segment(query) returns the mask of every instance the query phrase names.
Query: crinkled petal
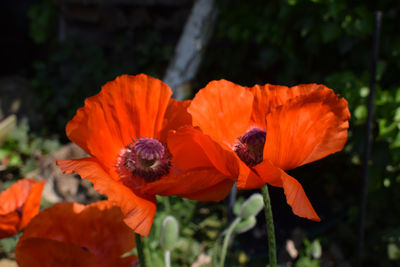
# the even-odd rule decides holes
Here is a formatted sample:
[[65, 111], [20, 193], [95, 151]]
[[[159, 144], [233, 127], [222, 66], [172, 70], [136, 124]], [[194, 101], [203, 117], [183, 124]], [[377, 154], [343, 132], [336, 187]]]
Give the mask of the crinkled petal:
[[285, 170], [292, 169], [302, 165], [319, 159], [336, 152], [342, 150], [347, 140], [347, 132], [349, 125], [348, 121], [350, 116], [346, 100], [334, 94], [333, 90], [319, 90], [287, 101], [285, 104], [274, 109], [266, 116], [266, 140], [264, 148], [264, 159], [268, 159], [276, 166]]
[[253, 110], [251, 118], [253, 123], [262, 129], [266, 129], [265, 120], [265, 115], [269, 113], [272, 109], [282, 105], [291, 99], [295, 98], [299, 96], [305, 95], [315, 91], [325, 90], [329, 90], [328, 88], [322, 85], [314, 84], [304, 84], [291, 87], [276, 85], [267, 84], [263, 85], [256, 85], [248, 89], [253, 93], [254, 97]]
[[86, 99], [84, 107], [79, 109], [74, 117], [66, 126], [66, 133], [69, 139], [78, 145], [91, 155], [96, 157], [105, 169], [108, 171], [115, 165], [118, 154], [123, 147], [132, 142], [132, 138], [151, 137], [159, 138], [165, 114], [172, 92], [168, 86], [157, 79], [142, 74], [134, 76], [128, 75], [120, 76], [104, 85], [100, 93], [96, 95]]
[[165, 143], [167, 142], [168, 134], [170, 130], [175, 130], [183, 126], [188, 125], [192, 125], [192, 116], [188, 113], [187, 109], [189, 106], [192, 100], [180, 101], [174, 99], [170, 99], [169, 104], [165, 113], [165, 119], [164, 117], [163, 127], [161, 132], [160, 137], [161, 142]]
[[56, 161], [63, 172], [71, 174], [75, 172], [79, 174], [81, 177], [86, 179], [93, 183], [95, 189], [102, 194], [107, 195], [110, 201], [111, 201], [120, 207], [125, 216], [124, 221], [129, 227], [139, 234], [147, 236], [152, 225], [156, 209], [155, 199], [150, 200], [142, 198], [136, 195], [127, 187], [121, 183], [112, 179], [101, 166], [95, 158], [85, 158], [81, 159]]
[[287, 203], [291, 206], [293, 213], [301, 217], [316, 221], [320, 221], [320, 219], [312, 206], [301, 185], [298, 181], [289, 175], [281, 169], [274, 166], [267, 159], [262, 162], [254, 167], [260, 177], [267, 183], [273, 186], [279, 187], [283, 188], [286, 197]]
[[222, 144], [232, 147], [238, 137], [245, 133], [249, 126], [250, 118], [252, 112], [253, 96], [251, 92], [240, 86], [225, 80], [211, 81], [207, 86], [199, 91], [194, 98], [187, 111], [192, 115], [193, 125], [200, 127], [203, 132], [214, 140]]

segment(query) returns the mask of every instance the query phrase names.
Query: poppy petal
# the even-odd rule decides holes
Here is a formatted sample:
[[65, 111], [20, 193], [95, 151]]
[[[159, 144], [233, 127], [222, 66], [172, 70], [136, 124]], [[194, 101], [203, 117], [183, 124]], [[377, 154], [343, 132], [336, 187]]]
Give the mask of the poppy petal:
[[234, 184], [234, 181], [227, 179], [226, 179], [213, 186], [187, 195], [183, 194], [179, 195], [182, 197], [198, 201], [215, 201], [217, 202], [223, 200], [229, 193], [231, 189]]
[[[76, 203], [59, 203], [43, 211], [33, 219], [21, 237], [19, 243], [24, 244], [24, 242], [35, 238], [40, 238], [46, 240], [54, 240], [71, 244], [76, 246], [82, 250], [93, 253], [96, 257], [96, 264], [89, 266], [111, 266], [120, 261], [121, 255], [133, 249], [135, 245], [134, 233], [123, 221], [124, 216], [119, 207], [114, 205], [108, 201], [101, 201], [86, 206]], [[61, 250], [56, 250], [53, 255], [48, 255], [49, 259], [44, 256], [45, 260], [49, 260], [59, 254], [64, 254], [65, 252]], [[124, 260], [121, 262], [126, 262], [124, 266], [131, 266]], [[41, 246], [41, 241], [37, 243]], [[131, 258], [131, 263], [135, 259]], [[43, 251], [47, 254], [47, 250]], [[116, 265], [122, 266], [120, 263]]]
[[334, 94], [333, 90], [319, 90], [287, 101], [285, 104], [274, 109], [266, 116], [266, 140], [264, 148], [264, 159], [268, 159], [276, 166], [284, 170], [288, 170], [316, 160], [341, 150], [346, 142], [347, 138], [348, 121], [350, 116], [346, 100]]
[[66, 126], [66, 133], [69, 139], [78, 145], [91, 155], [96, 157], [103, 166], [108, 171], [115, 165], [118, 154], [123, 147], [132, 142], [132, 138], [151, 137], [159, 137], [164, 117], [172, 92], [168, 86], [159, 80], [142, 74], [134, 76], [128, 75], [120, 76], [104, 85], [100, 93], [96, 95], [86, 99], [84, 107], [79, 109], [74, 117]]
[[166, 143], [167, 141], [169, 131], [172, 130], [177, 129], [182, 126], [187, 125], [192, 125], [192, 119], [191, 115], [186, 111], [192, 100], [180, 101], [174, 99], [170, 99], [165, 115], [163, 126], [160, 136], [161, 142]]
[[0, 215], [0, 239], [4, 238], [9, 237], [18, 233], [19, 229], [20, 221], [21, 220], [20, 216], [21, 215], [16, 212], [12, 212], [4, 215]]
[[233, 151], [228, 148], [224, 149], [221, 145], [212, 140], [209, 136], [205, 135], [198, 129], [191, 127], [184, 127], [176, 131], [170, 132], [168, 139], [168, 147], [173, 157], [172, 162], [175, 167], [182, 170], [188, 170], [197, 168], [214, 167], [223, 174], [230, 177], [238, 175], [238, 160]]
[[65, 267], [80, 267], [95, 266], [96, 260], [95, 255], [83, 249], [80, 246], [76, 245], [43, 238], [30, 238], [19, 243], [16, 249], [16, 260], [19, 267], [47, 267], [60, 266], [60, 262]]
[[272, 165], [268, 160], [264, 160], [263, 162], [254, 167], [257, 172], [259, 176], [263, 178], [265, 182], [273, 186], [283, 188], [286, 196], [287, 203], [291, 206], [293, 213], [301, 217], [316, 221], [321, 221], [317, 214], [313, 208], [300, 183], [295, 179], [282, 170]]
[[41, 196], [45, 183], [44, 181], [38, 182], [33, 180], [33, 182], [31, 182], [31, 187], [28, 195], [23, 207], [20, 227], [21, 229], [25, 227], [30, 221], [30, 220], [38, 214], [40, 207]]
[[282, 180], [284, 192], [286, 196], [287, 202], [292, 208], [293, 213], [301, 217], [320, 222], [320, 219], [309, 200], [305, 193], [303, 188], [299, 182], [294, 178], [289, 175], [282, 170]]
[[225, 198], [228, 194], [230, 189], [234, 183], [234, 180], [221, 173], [214, 168], [206, 168], [204, 169], [199, 169], [188, 171], [178, 175], [170, 175], [152, 183], [149, 183], [146, 187], [146, 192], [164, 196], [175, 195], [195, 200], [210, 201], [219, 201]]
[[225, 80], [211, 81], [207, 86], [199, 91], [194, 98], [187, 111], [192, 115], [193, 125], [200, 127], [204, 134], [208, 135], [214, 140], [222, 144], [232, 147], [237, 138], [243, 134], [249, 126], [250, 118], [252, 110], [253, 96], [250, 92], [243, 87]]
[[95, 158], [82, 158], [84, 159], [66, 160], [57, 161], [57, 164], [61, 169], [65, 173], [71, 174], [75, 172], [79, 174], [81, 177], [86, 179], [93, 183], [95, 189], [102, 194], [107, 195], [110, 201], [111, 201], [120, 207], [125, 216], [124, 221], [128, 226], [136, 232], [142, 235], [147, 236], [151, 228], [156, 210], [155, 200], [147, 200], [136, 195], [126, 186], [114, 180], [108, 175]]
[[280, 106], [284, 104], [291, 99], [300, 96], [316, 91], [325, 90], [329, 90], [328, 88], [322, 85], [314, 84], [304, 84], [291, 87], [276, 85], [266, 84], [264, 85], [256, 85], [248, 89], [253, 93], [254, 97], [253, 109], [252, 118], [252, 122], [260, 127], [260, 128], [264, 129], [266, 128], [265, 121], [265, 115], [269, 113], [273, 108]]
[[16, 182], [9, 188], [3, 191], [0, 195], [0, 204], [1, 202], [0, 210], [0, 214], [5, 214], [9, 212], [15, 211], [17, 209], [22, 208], [26, 201], [29, 195], [32, 186], [38, 183], [43, 186], [44, 182], [39, 182], [33, 179], [24, 178]]
[[264, 160], [263, 162], [259, 164], [252, 168], [249, 168], [246, 164], [242, 162], [240, 166], [240, 174], [238, 178], [237, 185], [237, 189], [254, 189], [262, 187], [266, 183], [276, 186], [281, 187], [282, 183], [281, 182], [279, 169], [272, 165], [268, 160]]
[[19, 230], [23, 229], [38, 212], [40, 207], [40, 201], [45, 181], [39, 182], [33, 179], [24, 178], [16, 182], [9, 188], [0, 194], [0, 238], [2, 238], [16, 234]]

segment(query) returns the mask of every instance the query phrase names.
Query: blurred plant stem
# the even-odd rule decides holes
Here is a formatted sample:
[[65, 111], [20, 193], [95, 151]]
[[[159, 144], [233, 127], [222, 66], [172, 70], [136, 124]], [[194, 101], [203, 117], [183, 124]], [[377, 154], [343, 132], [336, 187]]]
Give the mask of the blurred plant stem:
[[224, 267], [225, 260], [228, 246], [230, 239], [234, 230], [238, 223], [240, 223], [241, 219], [240, 217], [237, 217], [231, 224], [227, 230], [225, 236], [221, 253], [221, 255], [219, 267]]
[[135, 233], [136, 241], [136, 246], [138, 254], [139, 261], [140, 265], [140, 267], [146, 267], [144, 254], [143, 251], [143, 244], [141, 238], [141, 236], [139, 234]]
[[275, 238], [275, 234], [273, 218], [271, 203], [267, 184], [266, 183], [262, 189], [262, 192], [264, 200], [264, 208], [266, 221], [266, 225], [268, 238], [269, 260], [269, 267], [277, 267], [276, 244]]
[[164, 257], [165, 267], [169, 267], [171, 266], [170, 259], [170, 254], [171, 254], [169, 250], [165, 250], [164, 253]]

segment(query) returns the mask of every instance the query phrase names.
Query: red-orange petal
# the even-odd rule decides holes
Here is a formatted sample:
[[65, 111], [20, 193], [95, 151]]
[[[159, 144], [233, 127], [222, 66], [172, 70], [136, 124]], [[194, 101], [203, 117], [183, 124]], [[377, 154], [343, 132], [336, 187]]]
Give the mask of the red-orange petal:
[[[67, 254], [71, 258], [78, 257], [84, 260], [91, 259], [91, 266], [103, 267], [110, 266], [130, 266], [135, 258], [125, 259], [120, 259], [123, 254], [133, 249], [135, 244], [134, 233], [122, 220], [124, 216], [119, 207], [114, 205], [108, 201], [101, 201], [86, 206], [76, 203], [59, 203], [42, 212], [32, 220], [21, 237], [17, 246], [17, 258], [23, 261], [26, 257], [41, 260], [45, 263], [49, 263], [63, 255]], [[27, 246], [32, 239], [36, 240], [35, 243], [38, 247], [46, 248], [50, 242], [46, 240], [57, 241], [55, 244], [56, 249], [36, 251], [35, 255], [32, 255], [32, 251], [24, 250], [21, 251], [21, 247]], [[94, 254], [95, 261], [92, 260]], [[89, 253], [82, 253], [84, 251]]]
[[42, 192], [44, 185], [44, 181], [40, 182], [33, 179], [24, 178], [16, 182], [9, 188], [0, 194], [0, 238], [2, 238], [13, 235], [25, 227], [34, 216], [38, 213], [40, 206], [40, 201]]
[[121, 183], [112, 179], [101, 166], [95, 158], [84, 158], [82, 159], [57, 161], [57, 163], [63, 172], [71, 174], [75, 172], [79, 174], [81, 177], [86, 179], [93, 183], [95, 189], [102, 194], [107, 195], [110, 201], [111, 201], [120, 207], [125, 216], [124, 221], [128, 226], [136, 232], [142, 235], [147, 236], [152, 225], [156, 209], [155, 199], [150, 200], [142, 198], [136, 195], [127, 187]]
[[287, 203], [291, 206], [293, 213], [301, 217], [316, 221], [320, 221], [320, 219], [312, 206], [301, 185], [298, 181], [289, 175], [281, 169], [274, 166], [267, 160], [266, 160], [259, 164], [254, 167], [260, 177], [267, 183], [273, 186], [279, 187], [283, 188], [286, 196]]
[[234, 183], [234, 179], [223, 174], [214, 168], [205, 168], [201, 169], [195, 169], [181, 173], [176, 173], [172, 174], [152, 183], [146, 184], [146, 192], [150, 194], [156, 194], [164, 196], [175, 195], [195, 200], [208, 201], [219, 201], [225, 198], [228, 194], [230, 189]]
[[223, 174], [229, 177], [236, 177], [239, 171], [238, 159], [233, 151], [229, 147], [218, 144], [208, 136], [204, 134], [198, 129], [191, 127], [184, 127], [176, 131], [170, 132], [168, 139], [168, 147], [173, 157], [172, 162], [175, 167], [182, 170], [188, 170], [197, 168], [214, 167]]
[[40, 207], [41, 196], [45, 183], [44, 181], [38, 182], [34, 180], [31, 180], [31, 187], [28, 195], [22, 210], [22, 216], [21, 220], [20, 229], [24, 228], [30, 221], [30, 220], [38, 214]]
[[159, 80], [142, 74], [134, 76], [128, 75], [120, 76], [104, 85], [100, 93], [96, 95], [86, 99], [84, 107], [80, 108], [73, 119], [66, 125], [66, 133], [70, 140], [78, 145], [91, 155], [96, 157], [102, 165], [108, 172], [115, 165], [118, 154], [123, 147], [132, 142], [132, 138], [153, 137], [159, 138], [165, 114], [172, 92], [168, 86]]
[[266, 140], [264, 148], [264, 159], [268, 159], [276, 166], [284, 170], [288, 170], [319, 159], [335, 152], [342, 150], [347, 140], [348, 121], [350, 116], [346, 100], [334, 94], [333, 90], [319, 90], [306, 94], [302, 95], [287, 101], [284, 105], [274, 108], [266, 117]]
[[321, 221], [319, 217], [312, 206], [301, 185], [296, 179], [288, 175], [286, 172], [282, 171], [282, 178], [284, 192], [286, 196], [287, 202], [292, 208], [293, 213], [301, 217], [316, 221]]
[[180, 195], [182, 197], [198, 201], [220, 201], [224, 199], [229, 193], [231, 189], [235, 182], [229, 179], [225, 179], [220, 182], [219, 183], [205, 189], [188, 194], [184, 194]]
[[237, 189], [252, 189], [261, 188], [266, 183], [270, 184], [274, 186], [281, 187], [280, 173], [279, 169], [272, 165], [271, 161], [265, 160], [263, 162], [257, 165], [253, 168], [249, 168], [245, 163], [241, 162], [240, 169], [240, 174], [237, 181]]
[[193, 125], [200, 127], [204, 134], [208, 135], [214, 140], [227, 146], [232, 147], [237, 138], [245, 133], [249, 126], [250, 118], [252, 111], [253, 97], [252, 93], [245, 88], [225, 80], [211, 81], [207, 86], [199, 91], [194, 98], [187, 111], [192, 115]]
[[16, 212], [11, 212], [9, 213], [4, 215], [0, 215], [0, 239], [12, 236], [19, 232], [19, 227], [21, 219], [20, 215]]
[[192, 125], [192, 118], [190, 114], [189, 114], [187, 110], [192, 100], [179, 101], [174, 99], [170, 99], [166, 112], [160, 137], [161, 142], [165, 143], [167, 142], [168, 134], [170, 130], [175, 130], [183, 126], [188, 125]]
[[172, 155], [172, 163], [173, 167], [170, 174], [157, 181], [146, 184], [144, 190], [146, 194], [171, 195], [176, 195], [192, 199], [206, 201], [219, 201], [225, 198], [237, 177], [239, 171], [238, 164], [239, 161], [233, 151], [224, 149], [217, 143], [208, 136], [204, 135], [200, 130], [192, 127], [183, 127], [176, 131], [171, 131], [168, 138], [168, 148]]
[[248, 89], [253, 93], [254, 97], [253, 109], [252, 118], [252, 122], [259, 127], [263, 129], [267, 128], [266, 127], [265, 122], [265, 115], [269, 113], [273, 108], [280, 106], [284, 104], [291, 99], [300, 96], [308, 94], [315, 91], [325, 90], [329, 90], [328, 88], [322, 85], [314, 84], [307, 84], [290, 87], [277, 85], [266, 84], [264, 85], [256, 85]]
[[41, 238], [30, 238], [25, 240], [18, 245], [16, 249], [16, 260], [19, 267], [47, 267], [60, 266], [61, 262], [63, 267], [80, 267], [95, 266], [96, 258], [94, 254], [84, 250], [84, 249], [77, 245], [60, 242], [59, 241]]

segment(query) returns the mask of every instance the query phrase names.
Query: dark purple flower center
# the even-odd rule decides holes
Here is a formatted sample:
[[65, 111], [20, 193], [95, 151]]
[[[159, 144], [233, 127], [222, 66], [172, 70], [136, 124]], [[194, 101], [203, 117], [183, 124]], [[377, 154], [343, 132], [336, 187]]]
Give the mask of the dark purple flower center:
[[116, 167], [118, 171], [121, 175], [122, 179], [131, 178], [135, 176], [139, 176], [147, 182], [152, 182], [157, 180], [169, 173], [170, 163], [170, 155], [166, 151], [164, 145], [154, 138], [141, 138], [128, 145], [123, 149], [121, 150]]
[[244, 162], [251, 167], [257, 165], [263, 161], [263, 151], [266, 138], [266, 131], [258, 128], [253, 128], [245, 133], [244, 135], [239, 137], [237, 142], [234, 146], [234, 150], [240, 159]]

